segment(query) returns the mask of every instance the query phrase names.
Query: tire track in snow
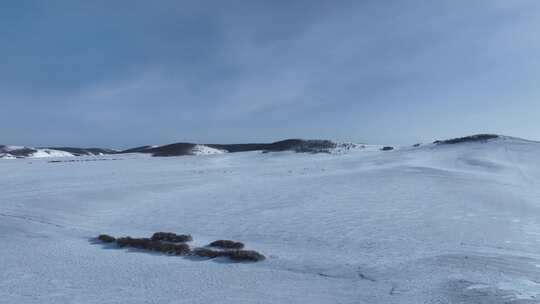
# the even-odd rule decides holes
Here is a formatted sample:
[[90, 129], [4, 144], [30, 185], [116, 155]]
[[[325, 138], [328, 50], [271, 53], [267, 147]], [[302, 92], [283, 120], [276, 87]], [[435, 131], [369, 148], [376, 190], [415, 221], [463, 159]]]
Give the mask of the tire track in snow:
[[28, 216], [20, 215], [14, 215], [10, 214], [0, 213], [0, 216], [5, 217], [13, 218], [22, 220], [32, 222], [49, 225], [54, 226], [60, 228], [64, 228], [64, 226], [50, 222], [44, 220], [33, 218]]

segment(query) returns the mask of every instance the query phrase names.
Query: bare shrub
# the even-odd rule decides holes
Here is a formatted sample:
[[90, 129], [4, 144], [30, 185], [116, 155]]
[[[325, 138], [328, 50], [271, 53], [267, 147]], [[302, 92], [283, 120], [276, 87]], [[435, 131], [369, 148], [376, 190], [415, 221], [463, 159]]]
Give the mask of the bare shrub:
[[192, 236], [188, 234], [182, 234], [178, 235], [174, 233], [170, 232], [155, 232], [151, 238], [154, 241], [164, 241], [171, 242], [175, 243], [188, 242], [193, 240]]
[[240, 249], [244, 248], [244, 244], [243, 243], [230, 240], [218, 240], [209, 244], [208, 246], [213, 247], [217, 247], [227, 249]]
[[265, 256], [253, 250], [233, 250], [229, 251], [225, 251], [224, 254], [226, 256], [232, 260], [237, 261], [252, 262], [256, 262], [261, 261], [265, 259]]
[[151, 238], [133, 238], [128, 236], [115, 239], [114, 237], [104, 234], [98, 236], [98, 239], [106, 243], [116, 242], [119, 247], [129, 247], [162, 252], [167, 254], [182, 255], [191, 255], [208, 258], [227, 257], [233, 261], [246, 262], [255, 262], [264, 260], [265, 256], [253, 250], [242, 250], [244, 243], [228, 240], [216, 240], [207, 246], [218, 247], [226, 250], [215, 250], [203, 247], [194, 249], [192, 252], [189, 245], [184, 243], [187, 240], [192, 240], [191, 235], [178, 235], [171, 233], [158, 232]]
[[146, 243], [144, 249], [148, 250], [159, 251], [160, 251], [161, 245], [162, 243], [159, 241], [154, 241], [150, 240], [150, 241]]
[[174, 253], [177, 255], [185, 255], [189, 253], [190, 252], [190, 248], [189, 245], [185, 244], [175, 244], [174, 247]]
[[214, 258], [224, 256], [225, 252], [221, 251], [217, 251], [206, 248], [197, 248], [193, 250], [193, 254], [196, 256], [210, 258]]
[[119, 247], [123, 247], [130, 246], [132, 238], [130, 237], [121, 237], [116, 240], [116, 242]]
[[161, 243], [159, 247], [159, 251], [165, 253], [174, 253], [175, 251], [175, 245], [171, 243]]
[[105, 243], [111, 243], [116, 241], [117, 240], [113, 237], [109, 235], [103, 234], [102, 234], [98, 236], [98, 240], [99, 240]]
[[128, 242], [128, 246], [140, 249], [146, 249], [149, 247], [151, 240], [147, 238], [133, 238]]

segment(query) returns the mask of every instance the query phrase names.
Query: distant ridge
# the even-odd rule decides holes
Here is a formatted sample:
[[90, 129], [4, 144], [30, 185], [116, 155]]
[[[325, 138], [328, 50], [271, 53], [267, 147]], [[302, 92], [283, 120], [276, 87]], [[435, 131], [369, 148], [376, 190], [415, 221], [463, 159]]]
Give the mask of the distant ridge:
[[286, 140], [269, 143], [224, 144], [175, 143], [161, 146], [142, 146], [119, 151], [111, 149], [93, 148], [59, 147], [34, 148], [30, 147], [8, 146], [0, 145], [0, 158], [17, 158], [40, 157], [64, 157], [101, 155], [114, 154], [137, 153], [151, 154], [152, 156], [159, 157], [211, 154], [243, 152], [252, 151], [273, 152], [288, 151], [292, 151], [300, 153], [330, 153], [331, 149], [336, 148], [337, 144], [328, 140], [316, 140], [288, 139]]
[[338, 145], [330, 140], [314, 140], [292, 139], [288, 139], [286, 140], [270, 143], [258, 143], [236, 144], [207, 144], [199, 145], [192, 143], [177, 143], [156, 147], [152, 147], [144, 149], [140, 149], [136, 152], [143, 153], [148, 153], [158, 157], [169, 156], [193, 155], [193, 149], [197, 146], [203, 146], [215, 149], [229, 153], [255, 151], [271, 152], [290, 151], [301, 153], [322, 153], [329, 152]]
[[86, 148], [64, 147], [47, 147], [46, 149], [69, 152], [75, 156], [95, 155], [114, 154], [119, 152], [117, 151], [112, 149], [92, 148]]
[[[136, 147], [120, 151], [111, 149], [95, 148], [55, 147], [38, 148], [19, 146], [12, 146], [0, 145], [0, 159], [50, 157], [63, 157], [86, 156], [108, 155], [115, 154], [138, 153], [147, 154], [157, 157], [162, 157], [192, 155], [200, 155], [256, 151], [260, 151], [264, 153], [273, 152], [290, 151], [300, 153], [338, 153], [360, 147], [365, 147], [365, 145], [338, 143], [328, 140], [287, 139], [270, 143], [251, 143], [229, 144], [201, 144], [185, 142], [174, 143], [160, 146], [152, 146], [148, 145]], [[538, 142], [519, 138], [494, 134], [478, 134], [474, 135], [434, 141], [433, 145], [450, 145], [475, 142], [487, 142], [496, 139], [508, 139], [538, 143]], [[377, 149], [388, 151], [395, 149], [389, 145], [385, 147], [381, 146]], [[415, 148], [422, 144], [416, 144]]]

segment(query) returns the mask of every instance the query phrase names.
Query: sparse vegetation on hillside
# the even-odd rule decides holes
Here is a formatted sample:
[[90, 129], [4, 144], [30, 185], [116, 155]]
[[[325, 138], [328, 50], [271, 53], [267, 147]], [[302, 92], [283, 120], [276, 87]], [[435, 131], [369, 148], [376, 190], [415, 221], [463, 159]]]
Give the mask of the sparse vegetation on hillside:
[[467, 136], [464, 137], [456, 138], [445, 140], [438, 140], [434, 141], [434, 144], [455, 144], [469, 142], [488, 141], [486, 140], [494, 139], [499, 137], [498, 135], [490, 134], [479, 134], [475, 135]]

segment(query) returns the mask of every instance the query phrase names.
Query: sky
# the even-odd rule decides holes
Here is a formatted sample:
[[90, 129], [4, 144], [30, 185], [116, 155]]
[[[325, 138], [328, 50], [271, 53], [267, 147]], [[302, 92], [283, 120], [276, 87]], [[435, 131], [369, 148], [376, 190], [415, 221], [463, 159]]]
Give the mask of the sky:
[[139, 1], [18, 0], [0, 1], [0, 144], [36, 146], [67, 146], [124, 148], [142, 145], [179, 142], [219, 143], [264, 142], [290, 138], [312, 138], [380, 144], [410, 144], [478, 133], [495, 133], [540, 140], [540, 0], [421, 0], [289, 1], [273, 0], [183, 1], [179, 0]]

